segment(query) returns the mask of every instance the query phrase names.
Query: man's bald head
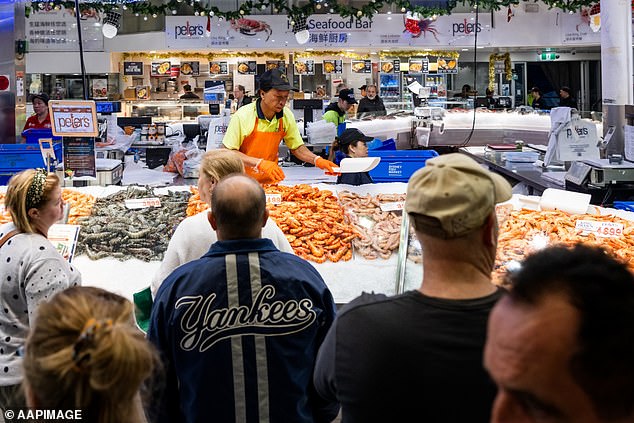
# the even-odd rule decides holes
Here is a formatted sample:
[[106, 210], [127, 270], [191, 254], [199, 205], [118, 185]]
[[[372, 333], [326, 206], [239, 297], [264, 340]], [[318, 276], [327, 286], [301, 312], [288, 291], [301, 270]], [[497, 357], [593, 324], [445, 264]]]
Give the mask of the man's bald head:
[[212, 209], [212, 225], [217, 232], [219, 240], [226, 240], [250, 238], [260, 238], [262, 229], [269, 215], [266, 209], [266, 199], [264, 191], [257, 181], [245, 175], [235, 174], [226, 177], [220, 180], [213, 190], [211, 203]]

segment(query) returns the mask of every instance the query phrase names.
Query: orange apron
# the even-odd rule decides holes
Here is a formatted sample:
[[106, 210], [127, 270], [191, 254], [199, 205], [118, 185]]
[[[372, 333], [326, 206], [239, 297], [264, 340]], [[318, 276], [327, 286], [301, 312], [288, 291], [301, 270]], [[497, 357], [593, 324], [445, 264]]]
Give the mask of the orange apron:
[[[279, 127], [277, 132], [264, 132], [258, 131], [258, 124], [259, 120], [256, 115], [254, 129], [243, 141], [240, 147], [239, 151], [251, 157], [272, 161], [277, 164], [278, 156], [279, 144], [286, 134], [284, 129], [283, 118], [279, 118]], [[275, 182], [263, 173], [257, 171], [252, 167], [246, 167], [246, 173], [262, 184]]]

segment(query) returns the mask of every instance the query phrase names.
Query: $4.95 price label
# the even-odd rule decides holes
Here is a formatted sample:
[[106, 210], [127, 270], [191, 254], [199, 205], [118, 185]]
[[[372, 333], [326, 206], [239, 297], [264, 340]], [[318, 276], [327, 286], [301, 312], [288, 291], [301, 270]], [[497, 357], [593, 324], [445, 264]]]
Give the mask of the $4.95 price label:
[[621, 237], [623, 234], [624, 225], [620, 223], [596, 221], [584, 220], [577, 220], [575, 227], [577, 230], [581, 230], [585, 234], [594, 233], [598, 237], [603, 237], [612, 238]]

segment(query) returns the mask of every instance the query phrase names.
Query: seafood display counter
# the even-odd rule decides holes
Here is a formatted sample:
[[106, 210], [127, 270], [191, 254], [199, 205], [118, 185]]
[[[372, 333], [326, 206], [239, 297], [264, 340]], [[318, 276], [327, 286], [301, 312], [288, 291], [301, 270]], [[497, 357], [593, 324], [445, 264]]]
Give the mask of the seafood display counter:
[[[296, 253], [310, 262], [324, 278], [337, 303], [347, 303], [364, 291], [372, 291], [389, 295], [419, 287], [424, 270], [422, 264], [423, 253], [407, 218], [402, 211], [406, 188], [406, 183], [384, 183], [356, 187], [344, 185], [306, 184], [267, 187], [267, 192], [272, 199], [267, 206], [272, 218], [284, 232]], [[153, 275], [157, 271], [174, 227], [185, 217], [205, 210], [206, 205], [200, 202], [196, 188], [185, 186], [152, 189], [147, 187], [91, 186], [63, 189], [64, 200], [70, 205], [69, 223], [81, 226], [74, 264], [82, 273], [84, 285], [101, 287], [131, 298], [134, 293], [148, 286]], [[510, 201], [497, 207], [500, 233], [493, 280], [500, 284], [506, 271], [531, 251], [550, 243], [566, 243], [585, 242], [603, 246], [626, 261], [634, 270], [634, 213], [624, 211], [591, 206], [586, 214], [574, 215], [559, 211], [534, 210], [540, 198], [515, 195]], [[158, 198], [153, 207], [130, 209], [126, 207], [126, 200]], [[11, 219], [7, 212], [0, 215], [2, 223]]]

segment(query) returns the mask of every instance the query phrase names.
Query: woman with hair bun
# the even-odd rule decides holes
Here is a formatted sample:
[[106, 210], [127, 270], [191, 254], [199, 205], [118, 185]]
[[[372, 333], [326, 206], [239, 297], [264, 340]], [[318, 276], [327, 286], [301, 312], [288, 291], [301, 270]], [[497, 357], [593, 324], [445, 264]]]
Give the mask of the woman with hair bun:
[[96, 423], [140, 423], [146, 421], [141, 403], [139, 392], [141, 385], [152, 376], [160, 361], [157, 354], [142, 332], [134, 325], [132, 303], [119, 295], [94, 287], [73, 287], [57, 294], [49, 301], [40, 306], [37, 319], [27, 340], [24, 361], [24, 388], [28, 407], [35, 409], [60, 410], [81, 410], [81, 420]]
[[4, 204], [13, 221], [0, 226], [0, 406], [3, 410], [24, 404], [18, 393], [18, 389], [22, 381], [22, 360], [17, 351], [23, 346], [31, 324], [34, 320], [37, 307], [43, 302], [50, 300], [55, 293], [72, 286], [81, 284], [81, 274], [67, 262], [47, 238], [49, 228], [63, 217], [63, 202], [59, 177], [42, 169], [28, 169], [14, 175], [9, 181]]

